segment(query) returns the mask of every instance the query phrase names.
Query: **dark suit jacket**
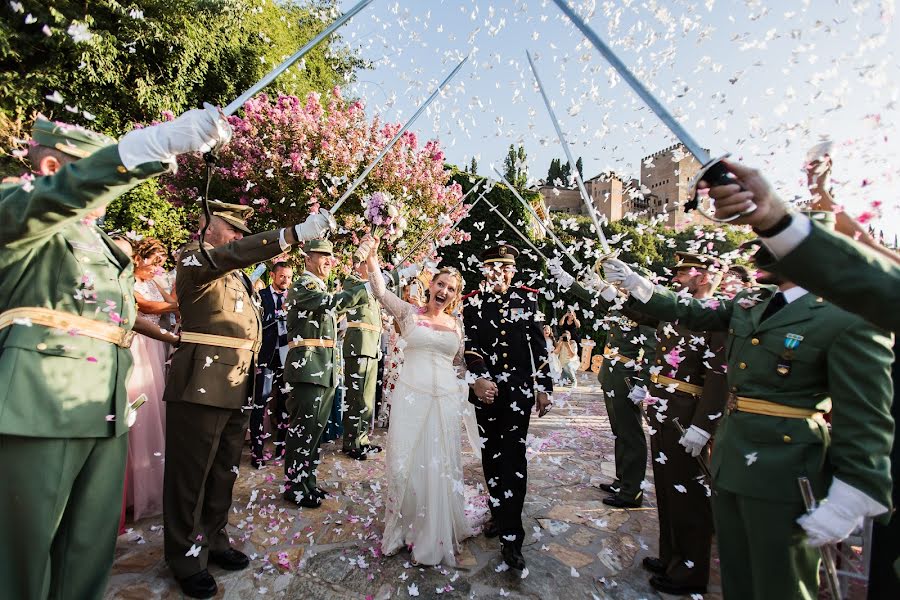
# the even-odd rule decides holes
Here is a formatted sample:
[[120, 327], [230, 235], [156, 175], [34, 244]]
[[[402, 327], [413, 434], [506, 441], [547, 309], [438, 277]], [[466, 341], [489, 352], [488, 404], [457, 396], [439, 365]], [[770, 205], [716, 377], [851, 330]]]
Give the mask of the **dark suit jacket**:
[[259, 366], [272, 369], [280, 367], [280, 358], [278, 350], [278, 330], [276, 310], [271, 285], [261, 290], [259, 294], [261, 300], [262, 312], [262, 339], [261, 348], [258, 361]]

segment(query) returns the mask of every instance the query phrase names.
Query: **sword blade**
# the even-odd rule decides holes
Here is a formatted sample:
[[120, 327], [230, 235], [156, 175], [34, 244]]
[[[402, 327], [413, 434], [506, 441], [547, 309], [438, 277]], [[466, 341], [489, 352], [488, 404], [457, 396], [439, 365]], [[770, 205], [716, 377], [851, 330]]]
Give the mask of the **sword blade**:
[[226, 116], [232, 115], [249, 99], [268, 85], [281, 74], [347, 21], [375, 0], [362, 0], [341, 16], [300, 49], [273, 69], [236, 99], [226, 106], [223, 111]]
[[602, 229], [594, 207], [574, 160], [568, 144], [566, 140], [538, 73], [530, 52], [526, 50], [526, 54], [534, 77], [561, 144], [566, 155], [570, 170], [574, 175], [584, 205], [595, 227], [603, 252], [608, 255], [611, 251], [609, 245]]
[[[542, 220], [530, 204], [520, 195], [516, 189], [503, 175], [495, 166], [494, 171], [500, 179], [509, 189], [516, 198], [537, 221], [542, 228], [548, 233], [560, 251], [580, 270], [582, 266], [580, 262], [573, 257], [568, 251], [565, 246], [554, 233]], [[547, 259], [542, 254], [541, 257]]]
[[363, 171], [344, 193], [330, 210], [333, 215], [353, 192], [358, 187], [371, 171], [391, 149], [406, 131], [427, 108], [461, 69], [469, 59], [468, 54], [450, 73], [433, 92], [429, 97], [417, 110], [375, 158]]
[[535, 252], [535, 253], [545, 261], [549, 260], [531, 241], [530, 239], [513, 224], [509, 221], [507, 217], [501, 213], [497, 207], [486, 198], [483, 198], [493, 212], [494, 212]]
[[697, 142], [638, 79], [606, 44], [593, 29], [588, 26], [575, 12], [565, 0], [552, 0], [560, 9], [602, 55], [632, 89], [701, 164], [706, 164], [710, 159], [709, 153]]

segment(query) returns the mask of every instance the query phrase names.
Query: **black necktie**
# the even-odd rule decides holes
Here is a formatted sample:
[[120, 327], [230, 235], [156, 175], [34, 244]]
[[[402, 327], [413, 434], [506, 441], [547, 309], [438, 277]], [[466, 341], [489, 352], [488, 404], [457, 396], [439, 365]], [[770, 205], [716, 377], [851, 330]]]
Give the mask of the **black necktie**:
[[778, 291], [766, 307], [761, 320], [764, 321], [782, 309], [787, 303], [784, 294]]
[[283, 304], [283, 294], [280, 292], [274, 292], [275, 300], [275, 310], [279, 312], [282, 308]]

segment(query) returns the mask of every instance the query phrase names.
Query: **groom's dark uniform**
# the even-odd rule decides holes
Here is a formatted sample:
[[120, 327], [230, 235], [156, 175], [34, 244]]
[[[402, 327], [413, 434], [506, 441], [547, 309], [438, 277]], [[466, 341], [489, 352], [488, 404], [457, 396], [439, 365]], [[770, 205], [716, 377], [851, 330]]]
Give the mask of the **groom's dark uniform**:
[[[510, 286], [505, 293], [496, 293], [490, 290], [477, 291], [467, 296], [463, 312], [466, 338], [465, 356], [468, 370], [477, 377], [490, 379], [498, 385], [498, 393], [493, 403], [485, 405], [471, 393], [470, 400], [475, 406], [478, 424], [486, 441], [482, 453], [483, 469], [491, 498], [489, 502], [492, 517], [504, 544], [514, 543], [520, 550], [524, 537], [522, 513], [526, 491], [527, 469], [525, 440], [530, 418], [538, 391], [552, 392], [552, 379], [549, 372], [547, 352], [542, 331], [542, 318], [537, 307], [537, 291], [524, 287]], [[510, 245], [502, 245], [485, 252], [481, 257], [486, 266], [495, 263], [514, 265], [518, 251]]]

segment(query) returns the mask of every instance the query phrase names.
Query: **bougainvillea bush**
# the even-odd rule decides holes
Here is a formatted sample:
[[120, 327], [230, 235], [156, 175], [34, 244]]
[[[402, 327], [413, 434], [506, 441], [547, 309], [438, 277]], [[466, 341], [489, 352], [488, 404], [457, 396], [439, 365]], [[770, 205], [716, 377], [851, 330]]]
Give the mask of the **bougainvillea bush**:
[[[250, 226], [257, 231], [301, 222], [319, 206], [330, 208], [401, 127], [400, 123], [383, 123], [378, 118], [367, 120], [362, 102], [345, 100], [336, 87], [325, 105], [318, 94], [310, 93], [304, 102], [293, 96], [283, 95], [273, 99], [261, 94], [245, 104], [243, 116], [228, 117], [235, 133], [233, 139], [220, 153], [211, 179], [210, 198], [252, 206], [256, 211]], [[402, 255], [443, 215], [456, 205], [462, 196], [462, 187], [450, 179], [451, 171], [445, 168], [443, 152], [438, 141], [432, 140], [420, 146], [415, 133], [406, 132], [335, 215], [340, 231], [331, 237], [340, 253], [348, 255], [370, 227], [363, 215], [362, 199], [377, 191], [387, 192], [404, 204], [408, 227], [402, 239], [383, 245], [387, 256]], [[180, 156], [178, 172], [165, 177], [160, 193], [174, 205], [196, 205], [205, 188], [205, 161], [198, 155]], [[461, 241], [465, 235], [457, 232], [454, 239]]]

